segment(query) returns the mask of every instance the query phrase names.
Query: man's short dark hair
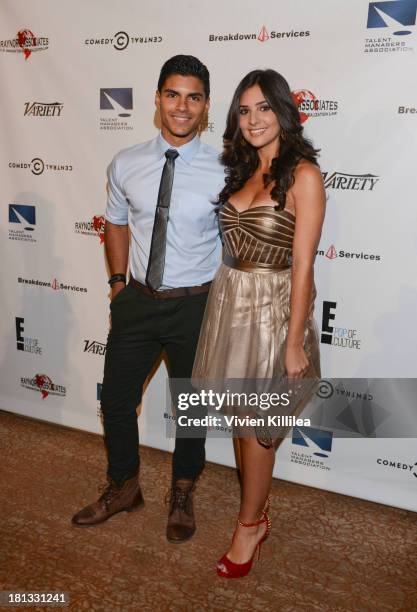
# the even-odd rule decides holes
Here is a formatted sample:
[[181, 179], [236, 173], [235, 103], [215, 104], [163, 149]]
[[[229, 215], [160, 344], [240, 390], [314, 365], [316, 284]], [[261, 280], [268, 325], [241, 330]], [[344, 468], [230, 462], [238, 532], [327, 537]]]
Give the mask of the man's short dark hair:
[[196, 57], [189, 55], [176, 55], [165, 62], [161, 70], [158, 82], [158, 90], [160, 93], [167, 78], [172, 75], [177, 74], [184, 76], [194, 76], [201, 80], [203, 84], [206, 97], [208, 98], [210, 94], [210, 76], [207, 67]]

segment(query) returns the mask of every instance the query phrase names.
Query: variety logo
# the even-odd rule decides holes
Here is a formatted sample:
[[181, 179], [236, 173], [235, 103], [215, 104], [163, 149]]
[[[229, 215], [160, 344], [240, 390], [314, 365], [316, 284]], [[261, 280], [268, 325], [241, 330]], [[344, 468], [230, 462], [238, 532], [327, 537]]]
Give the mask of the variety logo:
[[337, 306], [337, 302], [323, 301], [322, 325], [321, 336], [321, 343], [337, 346], [342, 348], [359, 349], [361, 348], [361, 341], [358, 337], [358, 330], [344, 327], [333, 327], [332, 322], [336, 319], [335, 311]]
[[137, 35], [130, 36], [126, 31], [120, 31], [109, 37], [89, 37], [85, 39], [84, 44], [90, 46], [107, 46], [111, 45], [115, 49], [119, 51], [123, 51], [130, 45], [158, 43], [162, 42], [162, 36], [158, 35], [149, 36]]
[[293, 91], [293, 97], [299, 111], [301, 124], [303, 123], [311, 117], [324, 117], [335, 116], [338, 111], [338, 102], [334, 100], [319, 98], [312, 92], [306, 89]]
[[334, 171], [330, 173], [326, 171], [327, 172], [322, 172], [325, 188], [341, 190], [366, 191], [372, 191], [377, 183], [381, 179], [377, 175], [369, 174], [351, 174]]
[[131, 116], [129, 111], [133, 111], [133, 92], [132, 88], [100, 88], [100, 111], [106, 111], [106, 115], [100, 116], [100, 130], [132, 130], [133, 126], [128, 124], [127, 120], [120, 120], [119, 118], [125, 119]]
[[87, 352], [92, 353], [98, 355], [104, 356], [106, 352], [106, 344], [98, 342], [99, 341], [93, 340], [84, 340], [85, 345], [84, 346], [84, 352]]
[[310, 36], [310, 31], [300, 31], [296, 30], [284, 31], [279, 31], [273, 30], [268, 33], [266, 26], [262, 26], [259, 32], [243, 33], [239, 32], [235, 33], [224, 33], [220, 35], [216, 34], [209, 34], [209, 42], [245, 41], [254, 40], [262, 43], [267, 41], [276, 39], [277, 40], [293, 38], [301, 38]]
[[54, 395], [62, 397], [66, 397], [66, 389], [64, 386], [55, 384], [50, 377], [45, 374], [37, 374], [32, 378], [21, 377], [20, 381], [22, 387], [30, 390], [40, 392], [42, 396], [42, 399], [46, 399], [50, 395]]
[[73, 171], [73, 166], [68, 164], [46, 163], [40, 158], [35, 157], [29, 162], [9, 162], [8, 167], [14, 169], [20, 169], [29, 170], [35, 175], [40, 175], [44, 173], [44, 171]]
[[44, 288], [50, 288], [56, 291], [62, 290], [83, 293], [87, 293], [87, 288], [75, 285], [71, 285], [61, 282], [55, 277], [52, 281], [41, 281], [37, 279], [29, 279], [18, 277], [18, 283], [25, 285], [29, 285], [36, 286]]
[[301, 447], [303, 450], [299, 448], [292, 448], [290, 462], [321, 470], [330, 471], [330, 468], [324, 460], [328, 458], [332, 450], [333, 432], [328, 430], [324, 430], [311, 427], [293, 427], [292, 440], [293, 447]]
[[24, 116], [51, 117], [60, 117], [63, 109], [63, 103], [57, 102], [52, 103], [32, 102], [26, 102], [25, 105]]
[[25, 60], [29, 59], [32, 53], [48, 49], [49, 43], [49, 39], [46, 37], [36, 37], [33, 32], [28, 29], [23, 29], [18, 31], [16, 38], [4, 40], [0, 40], [0, 51], [19, 53], [23, 53]]
[[16, 336], [17, 350], [39, 355], [42, 354], [42, 348], [39, 344], [38, 339], [24, 336], [24, 318], [20, 317], [16, 317], [15, 320], [16, 332]]
[[409, 26], [415, 26], [417, 9], [417, 0], [384, 0], [386, 1], [369, 2], [368, 12], [367, 29], [372, 30], [379, 29], [388, 30], [387, 35], [384, 31], [384, 36], [372, 38], [366, 38], [364, 51], [367, 53], [383, 53], [411, 51], [415, 48], [405, 42], [407, 41], [395, 37], [403, 37], [412, 34], [413, 30]]
[[100, 244], [104, 244], [105, 236], [104, 232], [105, 228], [105, 219], [103, 215], [96, 215], [89, 221], [79, 221], [75, 222], [74, 229], [75, 233], [92, 236], [99, 237], [100, 241]]
[[30, 242], [36, 242], [33, 232], [34, 232], [36, 225], [36, 209], [35, 205], [17, 204], [9, 204], [9, 222], [12, 226], [9, 230], [9, 239]]
[[322, 250], [317, 250], [316, 255], [319, 256], [323, 256], [330, 260], [333, 260], [337, 258], [341, 258], [345, 260], [360, 261], [358, 260], [373, 261], [380, 261], [381, 257], [380, 255], [364, 253], [363, 251], [359, 252], [354, 252], [350, 251], [342, 250], [337, 251], [336, 247], [332, 243], [326, 251]]
[[417, 479], [417, 462], [411, 464], [403, 461], [394, 460], [390, 459], [382, 458], [377, 458], [376, 463], [384, 468], [390, 469], [399, 470], [403, 473], [405, 472], [411, 475]]

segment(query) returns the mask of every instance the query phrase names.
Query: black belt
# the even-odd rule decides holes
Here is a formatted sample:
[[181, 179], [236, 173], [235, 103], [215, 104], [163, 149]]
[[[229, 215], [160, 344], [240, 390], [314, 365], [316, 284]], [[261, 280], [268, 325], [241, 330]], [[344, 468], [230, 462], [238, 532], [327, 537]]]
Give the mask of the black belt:
[[189, 287], [182, 287], [163, 290], [154, 290], [139, 282], [131, 276], [130, 277], [129, 284], [142, 293], [156, 299], [165, 299], [182, 297], [196, 295], [206, 293], [209, 291], [212, 280], [203, 284]]

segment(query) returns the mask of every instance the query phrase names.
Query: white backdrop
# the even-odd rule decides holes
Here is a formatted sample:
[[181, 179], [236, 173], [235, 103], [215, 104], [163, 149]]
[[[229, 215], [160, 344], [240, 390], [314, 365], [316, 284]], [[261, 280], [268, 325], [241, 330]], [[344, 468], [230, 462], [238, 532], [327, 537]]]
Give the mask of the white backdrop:
[[[328, 195], [327, 215], [316, 263], [316, 320], [324, 333], [322, 346], [322, 376], [352, 378], [415, 377], [417, 333], [414, 323], [417, 303], [415, 174], [416, 144], [416, 0], [397, 0], [394, 12], [391, 2], [282, 0], [253, 4], [240, 1], [156, 0], [151, 3], [74, 0], [70, 2], [3, 0], [1, 10], [0, 40], [1, 100], [1, 230], [0, 253], [2, 260], [1, 377], [0, 408], [99, 433], [102, 429], [97, 410], [108, 325], [108, 303], [101, 220], [105, 206], [105, 169], [118, 150], [156, 135], [154, 96], [160, 67], [166, 59], [177, 53], [194, 54], [207, 64], [211, 73], [212, 101], [208, 128], [202, 138], [220, 150], [227, 109], [238, 81], [251, 69], [270, 67], [284, 74], [297, 98], [307, 134], [321, 150], [320, 160]], [[304, 431], [304, 443], [295, 437], [287, 439], [278, 452], [276, 476], [417, 511], [417, 449], [413, 438], [364, 440], [334, 438], [324, 457], [316, 456], [317, 431]], [[140, 419], [142, 444], [170, 450], [173, 442], [166, 439], [164, 422], [165, 370], [162, 365], [145, 393]], [[208, 440], [209, 460], [234, 465], [231, 440]], [[393, 419], [402, 419], [402, 402], [383, 406]]]

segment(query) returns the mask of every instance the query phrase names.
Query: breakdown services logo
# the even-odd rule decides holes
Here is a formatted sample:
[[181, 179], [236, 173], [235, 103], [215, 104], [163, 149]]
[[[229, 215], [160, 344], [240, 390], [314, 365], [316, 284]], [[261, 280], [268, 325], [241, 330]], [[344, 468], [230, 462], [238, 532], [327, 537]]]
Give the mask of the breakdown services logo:
[[157, 43], [163, 42], [162, 36], [158, 35], [149, 36], [139, 35], [130, 35], [124, 31], [120, 31], [109, 37], [87, 37], [84, 42], [85, 45], [90, 46], [107, 46], [111, 45], [115, 49], [119, 51], [124, 51], [130, 45]]
[[413, 51], [414, 47], [402, 37], [412, 34], [416, 22], [417, 4], [417, 0], [384, 0], [386, 1], [370, 2], [368, 9], [367, 30], [381, 30], [380, 35], [372, 38], [366, 38], [364, 51], [367, 53], [379, 53]]
[[398, 109], [398, 114], [410, 115], [417, 114], [417, 108], [415, 107], [411, 107], [399, 106]]
[[377, 183], [381, 179], [377, 175], [369, 174], [349, 174], [336, 171], [330, 172], [326, 171], [322, 172], [325, 188], [328, 189], [360, 191], [372, 191]]
[[76, 285], [71, 285], [61, 282], [56, 278], [51, 281], [41, 281], [37, 279], [29, 279], [18, 277], [18, 283], [25, 285], [37, 286], [43, 288], [50, 288], [56, 291], [62, 290], [63, 291], [67, 291], [83, 293], [87, 293], [87, 288]]
[[9, 204], [9, 223], [11, 226], [9, 229], [9, 240], [16, 240], [28, 242], [36, 242], [33, 232], [34, 232], [36, 225], [36, 209], [35, 205], [23, 204]]
[[362, 251], [358, 252], [349, 251], [341, 249], [342, 250], [337, 250], [334, 244], [331, 244], [326, 251], [322, 250], [317, 250], [316, 255], [322, 257], [324, 257], [329, 260], [334, 260], [338, 258], [351, 261], [372, 261], [377, 262], [381, 260], [381, 256], [376, 254], [369, 254]]
[[321, 343], [340, 347], [342, 348], [357, 349], [361, 349], [361, 341], [358, 337], [358, 330], [344, 327], [333, 327], [332, 322], [336, 319], [335, 311], [337, 306], [337, 302], [323, 301], [322, 323], [321, 336]]
[[79, 221], [75, 222], [74, 229], [75, 233], [79, 234], [92, 236], [96, 237], [98, 236], [100, 240], [100, 244], [103, 244], [105, 239], [104, 231], [105, 229], [105, 220], [104, 215], [95, 215], [91, 220], [87, 221]]
[[21, 386], [26, 389], [39, 392], [41, 393], [42, 399], [46, 399], [50, 395], [54, 395], [62, 397], [66, 397], [66, 390], [65, 386], [54, 384], [50, 377], [45, 374], [36, 374], [33, 378], [25, 377], [21, 377], [20, 382]]
[[311, 117], [324, 117], [335, 116], [338, 111], [338, 102], [334, 100], [319, 98], [312, 92], [306, 89], [293, 91], [293, 97], [299, 111], [301, 124], [305, 122]]
[[17, 350], [26, 352], [38, 355], [42, 355], [42, 349], [37, 338], [28, 337], [23, 335], [24, 333], [24, 318], [20, 317], [15, 317], [16, 335], [16, 346]]
[[86, 339], [85, 341], [84, 339], [84, 352], [87, 352], [92, 353], [98, 355], [104, 356], [106, 352], [106, 344], [104, 343], [99, 342], [95, 340], [90, 340]]
[[57, 102], [49, 103], [37, 102], [26, 102], [25, 105], [24, 116], [49, 117], [60, 117], [63, 109], [63, 103]]
[[210, 43], [211, 42], [246, 41], [251, 40], [257, 41], [263, 43], [269, 40], [280, 40], [284, 39], [309, 37], [311, 32], [307, 30], [303, 31], [296, 30], [282, 31], [271, 30], [270, 33], [264, 24], [258, 33], [253, 32], [249, 33], [243, 33], [239, 32], [235, 33], [209, 34], [208, 38]]
[[328, 458], [332, 450], [333, 432], [328, 430], [324, 430], [311, 427], [298, 427], [293, 427], [291, 457], [290, 462], [321, 470], [330, 471], [330, 468], [324, 460]]
[[46, 37], [37, 37], [30, 29], [23, 29], [18, 31], [16, 38], [4, 40], [0, 40], [0, 51], [19, 53], [23, 53], [25, 60], [28, 60], [32, 53], [48, 49], [49, 43], [49, 39]]
[[25, 162], [21, 161], [17, 162], [9, 162], [8, 167], [14, 169], [20, 169], [29, 170], [35, 175], [40, 175], [47, 171], [54, 171], [52, 172], [60, 171], [69, 172], [73, 170], [73, 166], [69, 164], [63, 164], [44, 162], [41, 158], [35, 157], [29, 162]]
[[100, 110], [105, 112], [100, 115], [100, 130], [132, 130], [134, 127], [125, 120], [130, 117], [133, 109], [133, 92], [132, 88], [100, 88]]

